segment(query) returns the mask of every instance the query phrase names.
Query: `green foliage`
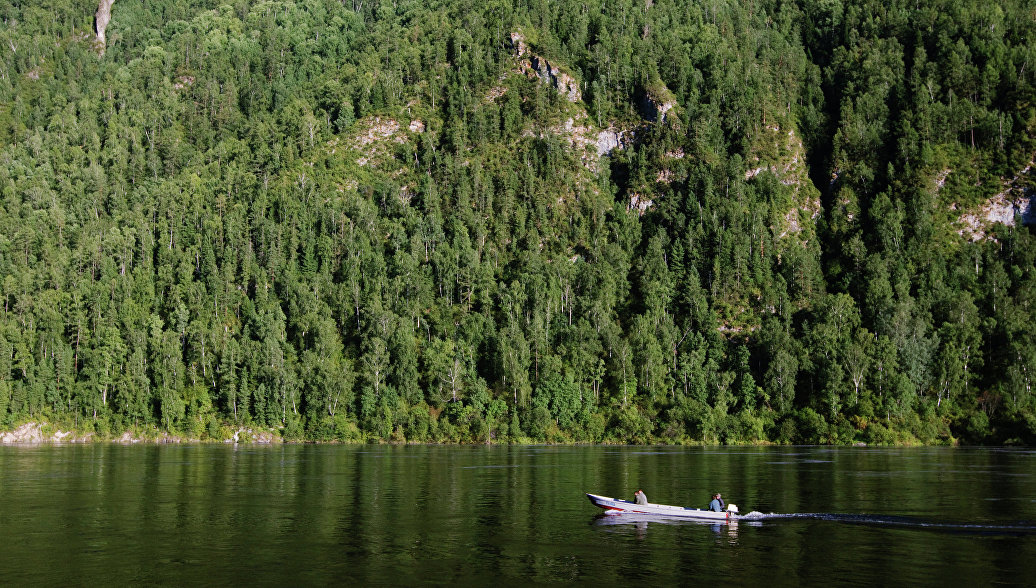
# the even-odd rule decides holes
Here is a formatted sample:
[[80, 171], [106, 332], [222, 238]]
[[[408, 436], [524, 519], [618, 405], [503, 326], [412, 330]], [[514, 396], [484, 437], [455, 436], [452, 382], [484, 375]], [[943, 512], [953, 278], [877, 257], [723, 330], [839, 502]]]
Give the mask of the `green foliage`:
[[[194, 439], [227, 439], [242, 425], [277, 430], [285, 440], [415, 442], [1034, 443], [1036, 356], [1036, 245], [1030, 227], [995, 225], [975, 243], [959, 236], [960, 218], [1006, 190], [1032, 190], [1036, 129], [1032, 6], [1028, 3], [827, 1], [697, 3], [558, 1], [550, 5], [454, 0], [420, 3], [265, 2], [228, 4], [188, 2], [115, 3], [103, 57], [91, 43], [92, 5], [0, 7], [0, 344], [0, 429], [26, 419], [49, 419], [106, 436], [156, 429]], [[600, 158], [596, 146], [621, 135], [621, 145]]]

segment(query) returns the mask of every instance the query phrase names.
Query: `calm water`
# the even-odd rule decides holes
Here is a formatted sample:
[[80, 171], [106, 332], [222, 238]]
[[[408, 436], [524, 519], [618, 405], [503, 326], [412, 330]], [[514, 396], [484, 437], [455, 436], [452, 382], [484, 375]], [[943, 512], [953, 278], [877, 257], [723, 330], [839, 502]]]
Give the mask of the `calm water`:
[[[128, 446], [0, 447], [0, 584], [7, 585], [462, 585], [552, 583], [610, 585], [998, 585], [1033, 585], [1036, 572], [1036, 451], [983, 449], [677, 448], [552, 447]], [[702, 506], [716, 489], [745, 512], [794, 513], [798, 516], [719, 526], [684, 522], [625, 523], [622, 518], [600, 516], [583, 495], [586, 491], [629, 498], [639, 486], [653, 502]]]

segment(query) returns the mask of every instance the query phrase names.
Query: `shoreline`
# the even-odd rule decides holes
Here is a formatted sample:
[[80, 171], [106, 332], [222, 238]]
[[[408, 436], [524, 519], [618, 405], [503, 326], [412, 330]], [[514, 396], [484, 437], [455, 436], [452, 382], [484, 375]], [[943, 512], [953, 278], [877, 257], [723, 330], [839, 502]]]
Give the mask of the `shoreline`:
[[17, 426], [13, 430], [0, 432], [0, 445], [66, 445], [104, 443], [125, 445], [148, 444], [160, 445], [177, 444], [235, 444], [272, 445], [286, 442], [276, 432], [257, 430], [251, 427], [240, 427], [232, 432], [232, 436], [225, 439], [208, 439], [192, 438], [163, 431], [155, 431], [153, 435], [137, 433], [127, 430], [117, 437], [106, 438], [92, 432], [81, 433], [71, 429], [63, 430], [60, 426], [45, 422], [30, 421]]
[[[277, 431], [257, 429], [253, 427], [240, 427], [229, 431], [230, 436], [224, 439], [205, 439], [175, 434], [165, 431], [132, 432], [128, 430], [117, 436], [103, 437], [93, 432], [84, 433], [42, 421], [31, 421], [20, 425], [9, 431], [0, 431], [0, 446], [78, 445], [93, 444], [139, 445], [207, 445], [211, 444], [248, 445], [312, 444], [321, 445], [429, 445], [448, 446], [505, 445], [542, 445], [565, 446], [591, 445], [598, 446], [629, 446], [716, 447], [779, 447], [783, 445], [771, 442], [733, 444], [690, 442], [656, 442], [644, 444], [618, 443], [612, 442], [590, 443], [571, 442], [565, 443], [547, 443], [522, 440], [495, 442], [429, 442], [398, 440], [348, 440], [284, 439]], [[817, 446], [855, 448], [878, 447], [962, 447], [958, 440], [954, 439], [949, 442], [936, 444], [909, 443], [889, 445], [880, 445], [857, 442], [850, 444], [829, 444]]]

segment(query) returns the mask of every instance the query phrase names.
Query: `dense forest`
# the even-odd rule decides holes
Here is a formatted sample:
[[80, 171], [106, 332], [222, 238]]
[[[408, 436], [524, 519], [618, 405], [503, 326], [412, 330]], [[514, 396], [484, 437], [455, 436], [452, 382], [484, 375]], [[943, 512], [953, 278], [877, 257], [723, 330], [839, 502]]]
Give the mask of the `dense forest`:
[[221, 440], [246, 427], [273, 431], [284, 440], [430, 442], [801, 443], [1036, 443], [1036, 245], [1031, 198], [1036, 181], [1036, 3], [1031, 0], [480, 0], [116, 0], [101, 42], [96, 0], [11, 1], [0, 4], [0, 428], [41, 420], [110, 438], [125, 433]]

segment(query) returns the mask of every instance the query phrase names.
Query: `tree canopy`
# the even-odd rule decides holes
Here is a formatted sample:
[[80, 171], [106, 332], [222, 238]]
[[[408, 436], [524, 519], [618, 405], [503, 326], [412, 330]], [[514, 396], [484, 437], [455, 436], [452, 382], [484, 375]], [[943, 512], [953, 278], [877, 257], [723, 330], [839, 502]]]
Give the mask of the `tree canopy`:
[[1030, 1], [725, 0], [703, 3], [656, 0], [239, 1], [159, 0], [114, 3], [102, 55], [92, 29], [96, 4], [85, 0], [0, 5], [0, 428], [45, 418], [109, 436], [132, 428], [223, 440], [239, 427], [276, 428], [285, 439], [322, 441], [736, 443], [1035, 443], [1036, 439], [1036, 242], [1030, 225], [1036, 149], [1036, 6]]

